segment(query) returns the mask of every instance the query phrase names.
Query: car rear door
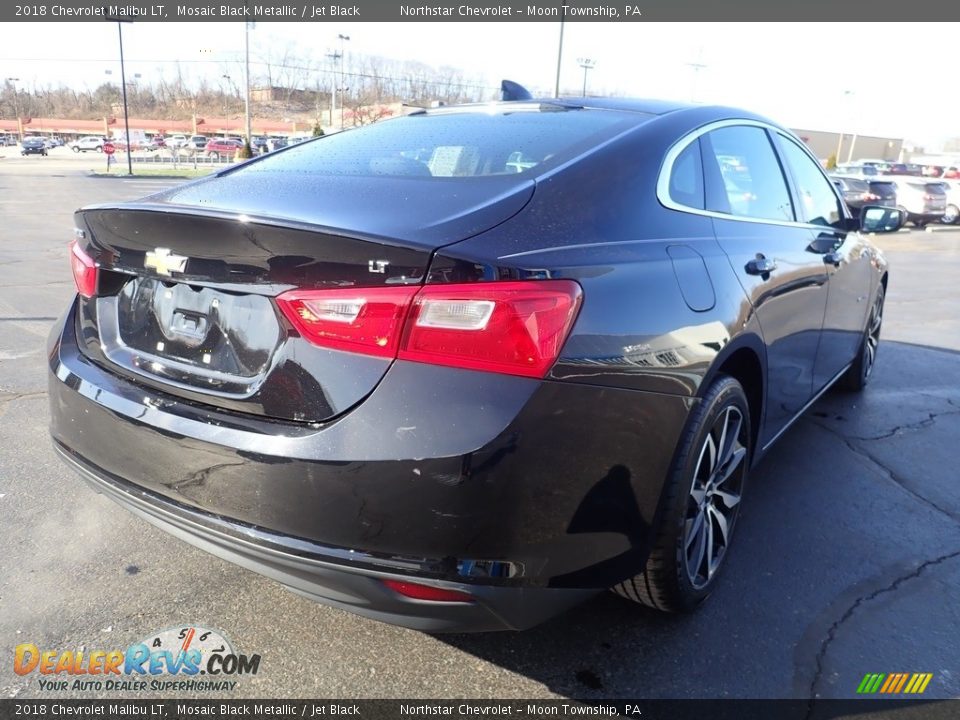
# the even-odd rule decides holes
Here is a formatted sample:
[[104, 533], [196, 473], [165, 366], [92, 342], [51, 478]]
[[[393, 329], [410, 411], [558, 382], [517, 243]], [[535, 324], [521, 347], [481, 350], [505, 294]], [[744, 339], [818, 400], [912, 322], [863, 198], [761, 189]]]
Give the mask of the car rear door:
[[[766, 410], [759, 441], [761, 447], [770, 442], [809, 401], [813, 393], [813, 371], [827, 298], [827, 274], [822, 255], [811, 250], [812, 231], [797, 219], [787, 180], [767, 128], [759, 124], [745, 121], [714, 128], [701, 137], [707, 208], [713, 215], [716, 238], [726, 253], [757, 314], [767, 349]], [[727, 158], [737, 158], [735, 165]]]
[[814, 366], [813, 388], [816, 392], [829, 382], [855, 358], [864, 330], [871, 291], [871, 268], [867, 244], [857, 230], [852, 230], [840, 200], [816, 160], [792, 138], [777, 132], [775, 138], [792, 182], [798, 218], [809, 225], [811, 237], [810, 252], [819, 256], [829, 276], [828, 296], [821, 337]]

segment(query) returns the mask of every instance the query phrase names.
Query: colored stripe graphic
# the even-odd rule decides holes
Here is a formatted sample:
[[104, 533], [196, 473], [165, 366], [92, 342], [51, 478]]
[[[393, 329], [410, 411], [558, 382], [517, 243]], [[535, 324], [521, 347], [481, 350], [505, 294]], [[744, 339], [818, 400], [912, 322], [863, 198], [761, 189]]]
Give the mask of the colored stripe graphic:
[[866, 673], [857, 688], [857, 694], [873, 694], [877, 693], [886, 694], [920, 694], [924, 692], [932, 679], [933, 673]]
[[899, 674], [894, 673], [889, 675], [887, 679], [881, 687], [879, 692], [884, 694], [890, 692], [893, 687], [895, 687], [900, 678]]
[[[909, 682], [912, 682], [908, 674], [904, 673], [894, 689], [890, 692], [900, 693], [902, 689], [903, 691], [903, 686]], [[916, 677], [916, 674], [913, 675]]]

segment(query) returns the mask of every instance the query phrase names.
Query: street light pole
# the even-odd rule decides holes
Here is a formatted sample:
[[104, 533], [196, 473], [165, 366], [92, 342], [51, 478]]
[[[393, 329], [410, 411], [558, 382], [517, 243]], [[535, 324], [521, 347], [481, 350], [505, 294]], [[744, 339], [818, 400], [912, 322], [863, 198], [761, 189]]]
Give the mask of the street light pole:
[[698, 57], [696, 62], [687, 63], [694, 71], [692, 82], [691, 95], [691, 102], [693, 103], [697, 102], [696, 97], [697, 95], [699, 75], [700, 71], [708, 67], [707, 65], [702, 62], [703, 48], [701, 47], [698, 53]]
[[14, 101], [17, 129], [18, 142], [22, 142], [22, 127], [20, 119], [19, 99], [16, 84], [21, 78], [8, 77], [5, 80], [11, 84], [14, 94]]
[[[555, 83], [555, 98], [559, 98], [561, 68], [563, 51], [564, 29], [565, 22], [563, 16], [561, 16], [557, 63]], [[563, 12], [563, 8], [561, 7], [560, 11]]]
[[[350, 36], [342, 34], [338, 34], [338, 38], [340, 41], [340, 58], [341, 92], [345, 92], [346, 88], [345, 86], [344, 59], [345, 50], [344, 43], [350, 40]], [[344, 113], [345, 97], [341, 96], [340, 117], [340, 125], [341, 131], [344, 127]]]
[[586, 97], [587, 83], [587, 75], [588, 71], [594, 68], [596, 64], [596, 61], [589, 58], [578, 58], [577, 62], [584, 72], [582, 93], [582, 97]]
[[252, 148], [251, 112], [250, 109], [250, 72], [249, 49], [249, 32], [253, 23], [249, 22], [245, 22], [245, 121], [246, 141], [248, 146]]
[[[836, 154], [836, 159], [838, 163], [841, 161], [841, 155], [844, 137], [842, 129], [839, 134], [838, 143]], [[848, 98], [852, 95], [853, 91], [849, 90], [845, 90], [843, 93], [844, 99]], [[852, 154], [852, 147], [851, 149], [851, 156]]]
[[122, 92], [124, 111], [124, 118], [126, 145], [128, 164], [128, 175], [133, 175], [132, 168], [132, 163], [131, 140], [129, 129], [128, 107], [127, 92], [125, 78], [125, 69], [123, 49], [122, 28], [122, 21], [117, 20], [119, 40], [121, 71]]
[[334, 124], [334, 114], [336, 110], [336, 96], [337, 90], [336, 63], [343, 55], [335, 51], [327, 54], [326, 57], [331, 60], [331, 98], [329, 124], [332, 128]]

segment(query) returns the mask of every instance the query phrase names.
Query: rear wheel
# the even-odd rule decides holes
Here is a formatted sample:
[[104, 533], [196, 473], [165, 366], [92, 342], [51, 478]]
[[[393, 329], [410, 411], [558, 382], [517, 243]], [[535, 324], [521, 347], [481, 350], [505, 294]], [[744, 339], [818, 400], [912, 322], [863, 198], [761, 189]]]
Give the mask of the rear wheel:
[[215, 151], [212, 151], [207, 154], [210, 159], [214, 161], [218, 161], [220, 156], [219, 157], [219, 153]]
[[80, 152], [80, 148], [77, 146], [73, 146], [72, 148], [73, 152], [78, 153]]
[[728, 554], [747, 477], [752, 437], [748, 402], [742, 386], [732, 377], [720, 376], [710, 387], [691, 415], [664, 490], [665, 515], [644, 571], [616, 586], [613, 591], [630, 599], [664, 611], [690, 611], [700, 604], [712, 591]]
[[941, 219], [942, 224], [955, 224], [960, 218], [960, 209], [955, 205], [951, 204], [947, 206], [944, 214]]

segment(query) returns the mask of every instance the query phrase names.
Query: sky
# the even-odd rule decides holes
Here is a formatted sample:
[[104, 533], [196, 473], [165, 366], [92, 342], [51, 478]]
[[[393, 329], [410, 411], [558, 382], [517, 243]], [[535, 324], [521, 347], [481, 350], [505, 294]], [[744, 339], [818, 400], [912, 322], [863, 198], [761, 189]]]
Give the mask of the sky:
[[[613, 94], [728, 105], [746, 108], [794, 128], [899, 137], [931, 149], [960, 134], [956, 119], [960, 103], [949, 89], [953, 79], [936, 48], [952, 48], [957, 28], [949, 23], [848, 24], [840, 23], [567, 23], [565, 27], [560, 91], [579, 95], [584, 81], [578, 58], [591, 58], [596, 66], [588, 72], [588, 94]], [[542, 94], [552, 94], [555, 82], [560, 22], [476, 23], [413, 22], [393, 23], [270, 23], [258, 23], [250, 35], [252, 59], [278, 55], [287, 47], [316, 60], [339, 46], [338, 33], [350, 36], [344, 51], [458, 68], [467, 76], [495, 89], [501, 78], [510, 78]], [[119, 79], [117, 30], [114, 23], [6, 23], [0, 26], [0, 78], [18, 77], [20, 89], [64, 83], [82, 89]], [[139, 72], [144, 80], [173, 75], [178, 64], [189, 78], [207, 77], [215, 86], [229, 66], [235, 82], [242, 78], [237, 62], [243, 55], [244, 23], [147, 23], [124, 24], [124, 47], [128, 78]], [[886, 53], [876, 46], [877, 38], [899, 38], [923, 43], [923, 49]]]

